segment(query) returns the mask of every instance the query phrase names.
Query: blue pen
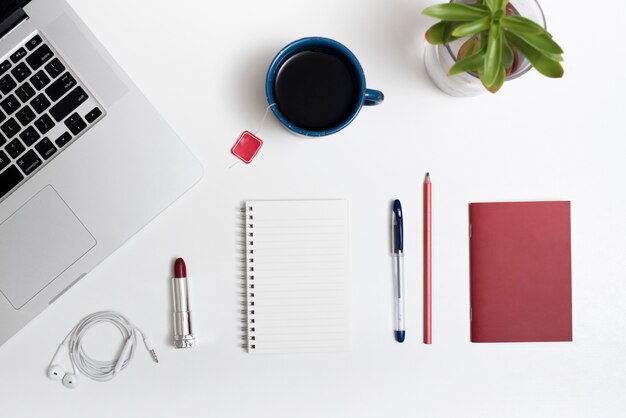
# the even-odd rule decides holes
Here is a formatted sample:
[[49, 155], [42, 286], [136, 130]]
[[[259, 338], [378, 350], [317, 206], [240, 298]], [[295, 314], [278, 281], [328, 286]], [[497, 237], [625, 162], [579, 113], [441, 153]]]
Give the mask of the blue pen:
[[396, 320], [395, 327], [395, 336], [397, 341], [401, 343], [405, 340], [404, 307], [404, 266], [403, 243], [403, 223], [401, 201], [395, 200], [393, 205], [392, 218], [392, 241], [393, 263], [394, 285], [394, 293]]

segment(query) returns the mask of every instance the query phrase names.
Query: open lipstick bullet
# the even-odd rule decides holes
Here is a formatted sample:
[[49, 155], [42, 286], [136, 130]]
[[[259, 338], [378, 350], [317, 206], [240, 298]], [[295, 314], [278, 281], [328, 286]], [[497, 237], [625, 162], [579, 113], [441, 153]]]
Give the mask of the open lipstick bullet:
[[189, 298], [187, 278], [186, 265], [182, 258], [178, 258], [175, 263], [174, 270], [175, 274], [172, 280], [172, 286], [173, 304], [174, 310], [173, 314], [174, 328], [174, 344], [176, 348], [190, 348], [195, 346], [196, 340], [192, 328], [191, 313], [189, 305]]

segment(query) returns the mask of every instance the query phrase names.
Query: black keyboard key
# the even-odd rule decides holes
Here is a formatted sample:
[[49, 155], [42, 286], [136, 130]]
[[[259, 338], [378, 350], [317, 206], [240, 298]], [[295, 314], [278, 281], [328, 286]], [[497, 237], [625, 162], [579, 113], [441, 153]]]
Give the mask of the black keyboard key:
[[81, 120], [81, 118], [79, 114], [78, 113], [74, 113], [68, 117], [64, 122], [65, 124], [68, 128], [75, 123]]
[[40, 142], [35, 145], [35, 148], [40, 155], [46, 160], [50, 158], [57, 150], [55, 146], [52, 143], [47, 137], [44, 137]]
[[41, 94], [40, 94], [32, 100], [30, 104], [31, 104], [32, 108], [39, 114], [40, 114], [48, 108], [51, 104], [50, 102], [43, 93]]
[[10, 58], [13, 63], [16, 63], [22, 59], [27, 53], [25, 49], [23, 48], [19, 48], [16, 52], [12, 54]]
[[87, 127], [87, 123], [81, 118], [80, 120], [75, 123], [71, 126], [69, 128], [73, 135], [77, 135], [81, 132]]
[[42, 89], [47, 85], [50, 83], [50, 79], [43, 70], [41, 70], [38, 72], [29, 79], [31, 83], [38, 91]]
[[11, 94], [6, 98], [0, 102], [0, 105], [5, 112], [9, 115], [13, 114], [19, 108], [20, 104], [16, 97], [12, 94]]
[[6, 170], [0, 173], [0, 199], [6, 195], [25, 178], [13, 164]]
[[[0, 110], [0, 123], [4, 121], [6, 119], [6, 115], [2, 112]], [[0, 139], [0, 145], [2, 145], [1, 142], [2, 142]]]
[[34, 150], [30, 150], [17, 160], [17, 164], [24, 173], [24, 174], [29, 175], [34, 171], [42, 164], [42, 160], [38, 157]]
[[24, 143], [29, 147], [33, 145], [40, 137], [40, 134], [36, 131], [34, 127], [30, 126], [27, 128], [19, 134], [19, 136]]
[[34, 124], [40, 132], [41, 134], [45, 134], [51, 130], [55, 124], [53, 120], [46, 114], [45, 114], [37, 120]]
[[20, 130], [21, 129], [19, 124], [18, 123], [14, 118], [10, 118], [7, 122], [0, 126], [0, 128], [4, 133], [7, 137], [9, 139], [13, 138]]
[[42, 40], [41, 36], [37, 35], [36, 35], [28, 41], [25, 46], [30, 51], [31, 51], [38, 45], [42, 42]]
[[81, 118], [81, 119], [70, 127], [69, 128], [73, 135], [76, 136], [81, 132], [87, 127], [87, 123]]
[[3, 61], [5, 62], [0, 63], [0, 75], [4, 74], [7, 71], [11, 68], [12, 64], [7, 60]]
[[65, 132], [65, 133], [55, 140], [56, 145], [60, 148], [66, 145], [72, 138], [72, 137], [69, 132]]
[[14, 159], [15, 159], [25, 151], [26, 149], [19, 139], [16, 139], [12, 141], [5, 147], [6, 152]]
[[0, 134], [0, 146], [4, 145], [7, 141], [5, 137], [4, 139], [4, 136]]
[[48, 46], [44, 44], [32, 53], [26, 58], [26, 62], [35, 70], [39, 69], [39, 68], [54, 55]]
[[9, 165], [10, 161], [9, 157], [2, 151], [0, 149], [0, 171], [1, 171]]
[[88, 94], [81, 88], [83, 87], [78, 86], [68, 94], [60, 101], [56, 104], [50, 109], [50, 113], [54, 119], [58, 122], [64, 119], [72, 112], [81, 104], [88, 99]]
[[17, 84], [13, 78], [8, 74], [6, 75], [0, 79], [0, 90], [3, 94], [7, 94], [11, 92], [17, 85]]
[[20, 100], [24, 103], [25, 103], [29, 100], [35, 95], [35, 91], [31, 85], [27, 82], [23, 84], [15, 90], [15, 93]]
[[75, 136], [84, 130], [87, 126], [86, 122], [76, 113], [73, 113], [69, 118], [65, 120], [65, 124], [70, 130], [74, 136]]
[[52, 101], [57, 101], [77, 84], [75, 80], [70, 73], [67, 72], [61, 76], [61, 77], [48, 87], [45, 91]]
[[21, 63], [11, 70], [11, 74], [14, 76], [18, 83], [20, 83], [23, 81], [32, 74], [32, 71], [23, 63]]
[[55, 58], [49, 63], [44, 67], [45, 69], [48, 73], [53, 79], [59, 76], [59, 75], [65, 71], [65, 68], [58, 58]]
[[102, 111], [97, 107], [93, 109], [85, 116], [85, 118], [89, 124], [93, 122], [99, 117], [102, 115]]
[[28, 105], [26, 105], [20, 109], [16, 114], [15, 116], [18, 120], [23, 126], [26, 126], [35, 119], [36, 115]]

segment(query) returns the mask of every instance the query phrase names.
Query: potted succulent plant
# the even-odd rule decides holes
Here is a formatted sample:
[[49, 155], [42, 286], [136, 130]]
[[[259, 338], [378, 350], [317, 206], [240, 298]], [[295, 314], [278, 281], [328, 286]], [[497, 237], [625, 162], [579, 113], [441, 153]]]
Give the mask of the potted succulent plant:
[[439, 19], [426, 33], [426, 39], [429, 44], [425, 52], [425, 61], [427, 72], [436, 85], [446, 93], [457, 96], [468, 96], [478, 94], [487, 90], [493, 93], [497, 92], [507, 80], [511, 80], [524, 74], [534, 67], [539, 72], [548, 77], [559, 78], [563, 76], [563, 68], [561, 64], [563, 51], [547, 31], [544, 17], [540, 5], [534, 0], [453, 0], [449, 3], [431, 6], [422, 11], [425, 15]]

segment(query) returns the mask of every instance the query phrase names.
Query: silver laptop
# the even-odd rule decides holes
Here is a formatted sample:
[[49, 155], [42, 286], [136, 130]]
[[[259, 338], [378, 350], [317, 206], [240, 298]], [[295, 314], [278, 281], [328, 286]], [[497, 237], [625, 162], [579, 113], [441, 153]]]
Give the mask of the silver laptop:
[[202, 166], [64, 0], [0, 0], [0, 345], [8, 339], [199, 180], [202, 176]]

